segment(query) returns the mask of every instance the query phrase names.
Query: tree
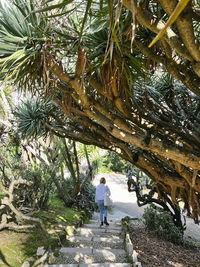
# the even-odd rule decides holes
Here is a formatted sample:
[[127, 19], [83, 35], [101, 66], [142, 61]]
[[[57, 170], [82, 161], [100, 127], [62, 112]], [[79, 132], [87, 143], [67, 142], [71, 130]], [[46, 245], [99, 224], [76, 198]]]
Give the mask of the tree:
[[[149, 49], [148, 46], [152, 40], [152, 36], [163, 28], [168, 17], [174, 11], [177, 4], [177, 0], [170, 1], [169, 3], [163, 0], [160, 0], [156, 2], [150, 1], [134, 1], [134, 10], [136, 18], [138, 22], [138, 27], [141, 27], [146, 30], [146, 39], [140, 40], [137, 37], [134, 42], [141, 52], [151, 61], [155, 64], [163, 64], [168, 72], [175, 78], [181, 81], [189, 89], [197, 95], [200, 95], [199, 82], [200, 75], [199, 66], [200, 59], [199, 44], [199, 37], [198, 33], [200, 17], [199, 16], [199, 5], [198, 1], [190, 1], [171, 28], [169, 28], [161, 40], [153, 49]], [[131, 0], [124, 0], [123, 3], [127, 8], [131, 10]]]
[[114, 172], [118, 172], [125, 173], [127, 172], [127, 162], [122, 159], [118, 154], [114, 152], [109, 151], [104, 155], [103, 166], [104, 166], [108, 168], [110, 170]]
[[[7, 8], [1, 6], [0, 29], [1, 79], [13, 81], [17, 87], [50, 96], [51, 102], [62, 114], [61, 118], [54, 114], [52, 121], [48, 116], [42, 119], [48, 129], [58, 135], [79, 141], [85, 144], [92, 144], [116, 152], [123, 158], [144, 171], [153, 180], [160, 199], [163, 191], [170, 196], [174, 205], [178, 205], [180, 201], [184, 202], [188, 214], [197, 222], [200, 214], [200, 157], [199, 150], [200, 146], [199, 131], [200, 112], [199, 97], [199, 73], [198, 26], [199, 16], [198, 9], [199, 5], [196, 1], [190, 2], [172, 27], [162, 39], [149, 49], [148, 45], [161, 25], [160, 18], [166, 21], [167, 17], [165, 10], [170, 15], [176, 4], [175, 0], [165, 4], [166, 1], [123, 1], [124, 8], [120, 3], [101, 1], [87, 1], [87, 5], [81, 6], [81, 2], [65, 1], [59, 3], [63, 16], [58, 16], [52, 7], [45, 3], [43, 10], [39, 5], [39, 1], [28, 1], [15, 0], [8, 1]], [[135, 37], [134, 28], [130, 24], [135, 17]], [[85, 6], [85, 12], [79, 10]], [[71, 2], [71, 7], [65, 4]], [[158, 67], [160, 63], [164, 69]], [[165, 68], [169, 74], [165, 75]], [[145, 67], [149, 67], [149, 73]]]
[[[67, 207], [74, 207], [90, 211], [95, 208], [94, 198], [95, 188], [90, 182], [92, 179], [92, 169], [90, 165], [85, 173], [80, 173], [75, 140], [67, 143], [64, 138], [61, 143], [58, 137], [48, 137], [44, 140], [23, 140], [18, 138], [17, 142], [13, 137], [19, 136], [15, 131], [15, 136], [10, 130], [5, 145], [1, 147], [0, 156], [0, 230], [7, 228], [20, 229], [32, 228], [37, 225], [23, 225], [23, 221], [31, 221], [39, 223], [44, 230], [44, 226], [41, 220], [32, 216], [40, 210], [47, 210], [51, 201], [52, 196], [61, 198]], [[64, 177], [64, 169], [67, 167], [71, 175], [69, 180]]]
[[47, 203], [49, 199], [50, 190], [52, 187], [52, 177], [50, 177], [50, 171], [44, 166], [40, 165], [40, 168], [32, 170], [29, 166], [24, 166], [21, 159], [15, 152], [14, 144], [12, 138], [7, 142], [7, 146], [1, 148], [0, 159], [0, 191], [1, 195], [0, 204], [0, 216], [1, 220], [0, 227], [1, 230], [5, 228], [18, 229], [34, 228], [37, 225], [23, 225], [22, 222], [25, 221], [31, 221], [39, 223], [44, 231], [44, 226], [41, 220], [32, 216], [38, 209], [43, 209], [47, 208]]

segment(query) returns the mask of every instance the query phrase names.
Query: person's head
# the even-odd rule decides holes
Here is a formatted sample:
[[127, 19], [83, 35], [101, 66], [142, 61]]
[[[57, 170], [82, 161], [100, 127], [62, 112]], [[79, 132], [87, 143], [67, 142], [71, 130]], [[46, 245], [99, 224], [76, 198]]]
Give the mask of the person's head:
[[106, 184], [106, 180], [103, 176], [100, 180], [100, 184]]

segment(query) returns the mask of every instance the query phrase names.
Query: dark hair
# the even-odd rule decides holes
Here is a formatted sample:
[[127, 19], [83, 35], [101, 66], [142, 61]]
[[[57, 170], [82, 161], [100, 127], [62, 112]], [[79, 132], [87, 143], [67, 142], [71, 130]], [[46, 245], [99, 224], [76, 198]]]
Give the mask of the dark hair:
[[101, 185], [102, 184], [105, 184], [106, 182], [106, 180], [103, 176], [100, 180]]

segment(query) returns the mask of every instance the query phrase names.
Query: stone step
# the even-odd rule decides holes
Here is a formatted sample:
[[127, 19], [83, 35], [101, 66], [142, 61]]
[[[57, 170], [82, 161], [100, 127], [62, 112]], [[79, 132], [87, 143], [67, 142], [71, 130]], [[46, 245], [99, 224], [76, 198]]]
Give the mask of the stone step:
[[60, 254], [56, 260], [55, 264], [61, 264], [78, 263], [76, 264], [84, 263], [88, 264], [95, 263], [106, 263], [104, 262], [110, 263], [119, 262], [123, 263], [126, 262], [126, 254], [124, 250], [122, 249], [103, 249], [83, 248], [74, 248], [64, 247], [59, 250]]
[[[109, 223], [111, 224], [108, 226], [105, 225], [101, 226], [101, 228], [109, 229], [108, 228], [111, 230], [119, 230], [120, 231], [121, 230], [121, 226], [117, 226], [113, 224]], [[86, 224], [85, 223], [84, 228], [100, 228], [100, 224], [99, 226], [99, 223], [94, 224], [94, 223], [90, 224]]]
[[133, 266], [129, 263], [95, 263], [91, 264], [60, 264], [46, 265], [41, 266], [43, 267], [129, 267]]
[[84, 248], [76, 248], [62, 247], [59, 251], [59, 252], [64, 253], [76, 254], [80, 254], [97, 255], [107, 255], [112, 256], [113, 254], [118, 255], [125, 255], [125, 251], [122, 249], [100, 249]]
[[43, 267], [129, 267], [133, 266], [129, 263], [126, 263], [127, 259], [125, 250], [123, 248], [123, 241], [120, 237], [121, 231], [121, 221], [117, 220], [109, 221], [110, 226], [99, 226], [99, 219], [97, 218], [89, 221], [91, 222], [83, 227], [76, 229], [75, 235], [71, 236], [67, 235], [67, 238], [70, 242], [69, 247], [63, 247], [57, 250], [59, 255], [55, 260], [54, 264], [48, 265], [43, 265]]
[[88, 237], [91, 236], [96, 236], [94, 235], [101, 236], [119, 236], [121, 232], [121, 230], [115, 230], [109, 229], [109, 227], [90, 228], [85, 228], [84, 227], [76, 229], [76, 235], [80, 235]]
[[71, 247], [84, 247], [103, 248], [114, 248], [118, 249], [119, 248], [123, 248], [123, 240], [118, 237], [111, 237], [113, 238], [105, 237], [97, 237], [89, 236], [91, 237], [79, 236], [70, 236], [66, 238], [71, 242]]
[[[108, 218], [108, 221], [109, 223], [114, 225], [117, 226], [121, 226], [121, 220], [111, 220], [113, 219], [109, 220]], [[89, 222], [89, 223], [94, 224], [99, 224], [100, 222], [99, 218], [97, 219], [91, 219]]]

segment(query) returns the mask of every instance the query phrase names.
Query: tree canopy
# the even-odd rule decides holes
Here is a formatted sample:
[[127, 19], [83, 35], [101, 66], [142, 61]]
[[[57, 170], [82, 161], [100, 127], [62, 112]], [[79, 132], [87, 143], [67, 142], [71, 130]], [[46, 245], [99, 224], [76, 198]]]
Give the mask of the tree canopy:
[[190, 1], [171, 27], [157, 43], [150, 48], [148, 46], [165, 23], [177, 5], [177, 1], [103, 1], [59, 1], [56, 6], [49, 1], [33, 1], [11, 0], [0, 6], [0, 80], [11, 81], [18, 89], [30, 91], [38, 96], [43, 96], [48, 103], [55, 106], [56, 110], [49, 108], [49, 104], [36, 103], [36, 108], [19, 117], [18, 121], [21, 131], [25, 133], [30, 126], [32, 130], [43, 129], [37, 132], [43, 134], [48, 130], [59, 136], [66, 137], [88, 144], [92, 144], [116, 152], [124, 159], [132, 163], [146, 173], [153, 181], [159, 197], [164, 199], [167, 193], [175, 206], [182, 200], [188, 213], [197, 223], [200, 212], [200, 137], [200, 100], [199, 81], [200, 77], [199, 22], [200, 18], [199, 5], [198, 1]]

